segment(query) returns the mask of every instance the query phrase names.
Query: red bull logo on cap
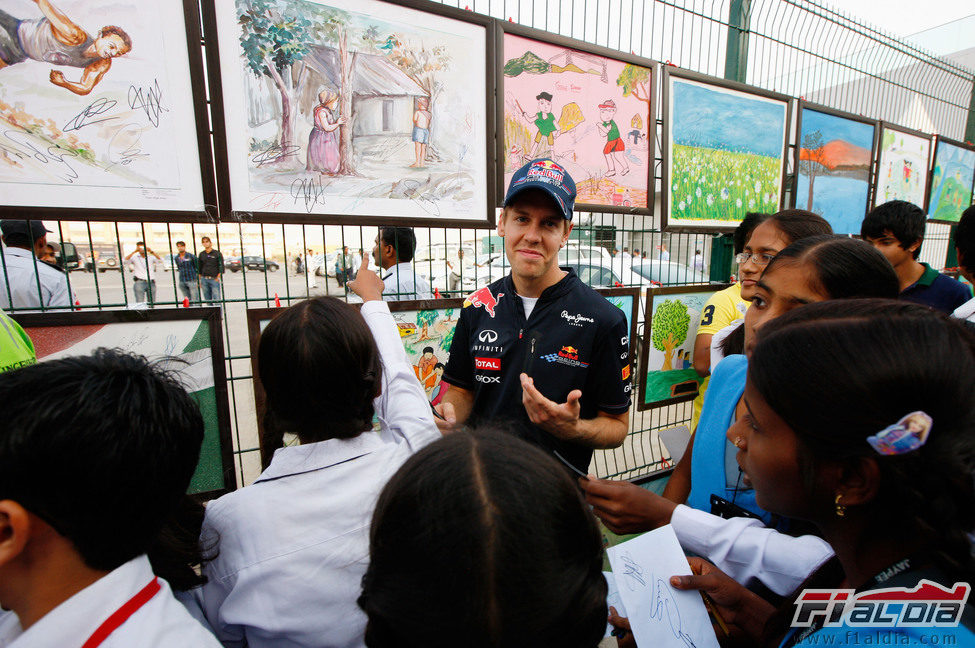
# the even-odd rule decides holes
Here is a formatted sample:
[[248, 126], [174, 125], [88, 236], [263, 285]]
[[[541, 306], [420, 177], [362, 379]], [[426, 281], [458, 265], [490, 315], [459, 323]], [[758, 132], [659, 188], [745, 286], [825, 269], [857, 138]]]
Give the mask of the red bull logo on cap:
[[483, 307], [487, 313], [491, 318], [495, 318], [495, 309], [505, 293], [500, 293], [495, 297], [490, 291], [488, 287], [483, 287], [468, 296], [465, 300], [463, 305], [465, 308], [469, 306], [479, 307]]

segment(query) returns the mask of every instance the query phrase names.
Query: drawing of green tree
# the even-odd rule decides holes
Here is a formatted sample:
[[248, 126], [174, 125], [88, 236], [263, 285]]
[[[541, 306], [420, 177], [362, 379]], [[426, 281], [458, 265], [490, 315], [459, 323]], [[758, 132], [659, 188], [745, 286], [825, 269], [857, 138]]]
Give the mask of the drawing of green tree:
[[814, 195], [814, 184], [816, 177], [828, 172], [827, 161], [822, 134], [820, 130], [816, 130], [804, 136], [801, 147], [803, 150], [800, 159], [800, 171], [806, 174], [809, 180], [807, 209], [812, 210]]
[[664, 360], [660, 371], [673, 371], [673, 360], [674, 350], [686, 340], [690, 323], [690, 318], [686, 304], [676, 299], [664, 301], [656, 310], [653, 316], [651, 326], [651, 341], [654, 347], [664, 353]]
[[650, 70], [644, 67], [627, 64], [623, 69], [617, 80], [617, 85], [623, 87], [623, 96], [628, 97], [632, 95], [635, 98], [648, 104], [650, 103]]
[[421, 328], [421, 329], [418, 341], [431, 339], [429, 328], [436, 322], [438, 315], [438, 311], [434, 310], [422, 310], [417, 312], [417, 323]]
[[444, 335], [441, 343], [441, 347], [445, 352], [449, 353], [454, 335], [455, 331], [455, 326], [450, 326]]

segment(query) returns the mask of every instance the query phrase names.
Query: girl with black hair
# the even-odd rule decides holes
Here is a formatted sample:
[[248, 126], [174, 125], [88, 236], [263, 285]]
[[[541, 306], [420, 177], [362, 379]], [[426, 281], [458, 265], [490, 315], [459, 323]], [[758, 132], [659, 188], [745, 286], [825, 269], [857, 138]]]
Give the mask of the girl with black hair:
[[[975, 579], [975, 566], [968, 534], [975, 530], [975, 390], [975, 336], [961, 324], [922, 306], [883, 300], [816, 303], [783, 316], [760, 330], [750, 361], [744, 395], [747, 411], [726, 433], [738, 449], [737, 460], [763, 509], [814, 523], [837, 555], [813, 574], [778, 612], [705, 562], [694, 560], [694, 576], [673, 578], [673, 584], [682, 589], [703, 589], [710, 593], [723, 617], [766, 646], [841, 645], [975, 645], [975, 609], [971, 601], [956, 608], [958, 627], [903, 626], [890, 620], [879, 627], [856, 627], [854, 616], [824, 627], [823, 617], [814, 617], [811, 627], [791, 628], [797, 598], [804, 588], [849, 589], [859, 592], [889, 588], [914, 589], [925, 579], [947, 592]], [[909, 432], [910, 442], [891, 446], [884, 441], [894, 431]]]
[[369, 617], [364, 640], [369, 648], [512, 648], [550, 646], [565, 648], [595, 648], [605, 633], [607, 584], [601, 572], [602, 546], [596, 523], [565, 469], [547, 453], [505, 432], [455, 432], [414, 455], [391, 479], [378, 500], [370, 534], [370, 561], [358, 603]]
[[[752, 532], [772, 520], [771, 515], [756, 504], [753, 491], [742, 482], [734, 457], [736, 450], [725, 438], [726, 429], [746, 413], [742, 399], [748, 363], [745, 354], [724, 358], [714, 373], [706, 407], [693, 440], [691, 493], [685, 506], [624, 481], [589, 480], [581, 484], [595, 513], [616, 533], [635, 533], [671, 523], [684, 549], [715, 561], [742, 583], [756, 578], [778, 594], [785, 594], [832, 553], [818, 538], [807, 536], [789, 543], [793, 555], [783, 561], [767, 535]], [[744, 322], [746, 353], [756, 331], [767, 322], [805, 303], [860, 297], [897, 297], [897, 280], [892, 268], [880, 253], [862, 241], [836, 236], [815, 236], [799, 240], [781, 251], [769, 264], [759, 280]], [[774, 535], [772, 543], [783, 540]]]
[[[267, 396], [264, 445], [277, 451], [255, 483], [211, 502], [207, 508], [202, 537], [205, 542], [219, 537], [218, 556], [203, 569], [208, 581], [201, 591], [202, 606], [211, 627], [224, 644], [254, 647], [361, 647], [366, 618], [355, 604], [368, 560], [368, 529], [373, 508], [383, 484], [416, 451], [439, 437], [428, 401], [407, 358], [395, 323], [382, 297], [383, 281], [365, 265], [348, 287], [365, 301], [360, 311], [331, 297], [306, 300], [279, 313], [262, 333], [258, 354], [260, 378]], [[281, 447], [285, 432], [296, 433], [301, 445]], [[382, 430], [378, 433], [371, 430], [374, 413], [378, 415]]]

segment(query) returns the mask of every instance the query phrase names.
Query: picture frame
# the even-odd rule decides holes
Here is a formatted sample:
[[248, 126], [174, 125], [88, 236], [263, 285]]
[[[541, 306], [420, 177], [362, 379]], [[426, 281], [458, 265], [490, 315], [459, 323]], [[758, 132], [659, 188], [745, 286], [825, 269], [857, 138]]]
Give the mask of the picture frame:
[[[782, 207], [786, 185], [786, 164], [792, 105], [790, 96], [669, 66], [662, 66], [662, 84], [661, 215], [662, 229], [666, 231], [685, 231], [732, 232], [748, 211], [776, 212]], [[684, 171], [702, 168], [707, 163], [711, 170], [702, 183], [700, 170]], [[741, 184], [742, 169], [747, 169], [745, 184]], [[711, 218], [716, 212], [729, 218]], [[758, 182], [758, 191], [750, 182]]]
[[[795, 170], [792, 195], [792, 207], [812, 211], [824, 217], [831, 225], [835, 234], [859, 234], [862, 221], [871, 207], [870, 199], [878, 139], [879, 121], [817, 104], [800, 100], [798, 104], [794, 165]], [[817, 179], [820, 189], [817, 194]]]
[[120, 310], [11, 314], [33, 341], [38, 361], [77, 355], [86, 355], [100, 347], [118, 348], [156, 361], [171, 356], [178, 348], [177, 360], [166, 365], [182, 379], [184, 386], [199, 406], [205, 423], [205, 434], [199, 463], [190, 485], [189, 493], [203, 500], [211, 499], [236, 489], [238, 485], [234, 466], [221, 314], [217, 306], [174, 309]]
[[[454, 227], [493, 227], [496, 189], [494, 156], [495, 22], [486, 16], [426, 0], [281, 0], [279, 7], [265, 13], [253, 0], [203, 0], [203, 22], [208, 45], [208, 77], [213, 95], [222, 97], [222, 110], [213, 113], [220, 209], [225, 219], [243, 222], [355, 225], [422, 225]], [[269, 47], [284, 54], [280, 65], [266, 66], [262, 55]], [[287, 25], [292, 18], [296, 27], [273, 29], [276, 20]]]
[[[400, 329], [401, 338], [408, 357], [433, 404], [437, 403], [449, 386], [440, 380], [436, 370], [439, 364], [445, 364], [449, 355], [449, 348], [460, 312], [464, 304], [464, 298], [393, 301], [386, 302]], [[266, 394], [260, 382], [258, 356], [260, 336], [266, 326], [283, 308], [247, 308], [247, 320], [258, 430], [258, 437], [261, 443], [262, 460], [271, 458], [264, 457], [263, 440], [263, 421], [266, 408]], [[431, 348], [432, 357], [424, 357], [427, 346]], [[358, 308], [362, 304], [353, 304]]]
[[[65, 64], [57, 65], [29, 57], [4, 67], [4, 80], [0, 90], [0, 152], [8, 164], [0, 165], [0, 189], [4, 197], [0, 217], [57, 220], [99, 220], [153, 222], [217, 222], [218, 216], [200, 29], [200, 15], [197, 0], [148, 4], [124, 3], [110, 4], [115, 33], [88, 35], [98, 42], [111, 42], [123, 49], [127, 38], [132, 52], [98, 60], [81, 69], [89, 59], [71, 61], [69, 53], [49, 53]], [[56, 8], [83, 29], [106, 24], [94, 5], [108, 3], [58, 0]], [[11, 0], [3, 8], [21, 19], [41, 18], [44, 11], [31, 1]]]
[[641, 291], [640, 287], [616, 287], [612, 288], [595, 288], [597, 292], [625, 313], [629, 340], [630, 359], [635, 361], [634, 354], [637, 347], [636, 343], [638, 316], [640, 303]]
[[[498, 89], [496, 106], [498, 202], [502, 202], [513, 172], [534, 158], [549, 157], [569, 172], [578, 187], [574, 211], [653, 215], [655, 183], [655, 145], [657, 124], [655, 98], [658, 64], [653, 60], [501, 20], [496, 48]], [[551, 109], [545, 122], [541, 109], [543, 101]], [[611, 126], [606, 127], [603, 117], [608, 115]], [[617, 125], [617, 113], [623, 125]]]
[[975, 187], [975, 146], [965, 143], [936, 135], [935, 140], [927, 200], [924, 207], [929, 222], [955, 224], [960, 220], [961, 214], [972, 202], [972, 194]]
[[[701, 310], [712, 295], [728, 286], [728, 284], [706, 284], [647, 289], [645, 295], [646, 307], [644, 317], [644, 328], [639, 366], [639, 382], [637, 410], [641, 411], [692, 400], [698, 395], [700, 383], [706, 378], [698, 375], [691, 365], [696, 333], [701, 317]], [[675, 361], [682, 362], [683, 366], [676, 368]], [[661, 367], [651, 371], [650, 365]], [[674, 330], [666, 331], [667, 326]]]
[[933, 136], [929, 134], [881, 121], [879, 125], [879, 134], [875, 169], [874, 174], [873, 207], [891, 200], [904, 200], [923, 208], [927, 205], [933, 146]]

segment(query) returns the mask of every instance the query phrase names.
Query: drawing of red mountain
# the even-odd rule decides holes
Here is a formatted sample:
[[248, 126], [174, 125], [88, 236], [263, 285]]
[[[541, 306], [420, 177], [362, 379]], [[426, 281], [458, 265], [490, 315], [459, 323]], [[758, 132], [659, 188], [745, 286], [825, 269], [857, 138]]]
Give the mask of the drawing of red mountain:
[[36, 327], [26, 328], [25, 331], [33, 342], [37, 359], [40, 360], [48, 356], [66, 349], [80, 342], [89, 337], [105, 326], [103, 323], [94, 325], [61, 326], [49, 327]]
[[800, 149], [800, 160], [807, 160], [819, 163], [831, 170], [842, 169], [855, 169], [868, 168], [870, 164], [871, 153], [869, 149], [860, 147], [843, 140], [832, 140], [819, 148], [810, 150], [805, 148]]

